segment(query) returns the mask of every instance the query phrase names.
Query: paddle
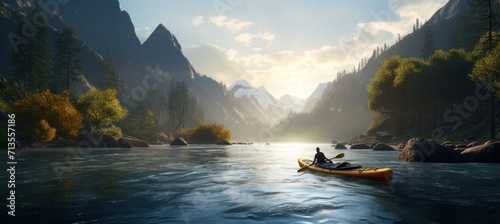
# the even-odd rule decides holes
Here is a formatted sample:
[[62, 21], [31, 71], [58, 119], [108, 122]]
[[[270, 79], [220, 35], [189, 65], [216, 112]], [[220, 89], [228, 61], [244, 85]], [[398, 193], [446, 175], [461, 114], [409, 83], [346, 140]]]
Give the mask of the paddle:
[[[308, 165], [303, 167], [296, 171], [298, 172], [301, 173], [299, 172], [303, 172], [311, 165], [313, 164], [311, 164]], [[337, 158], [343, 158], [345, 154], [343, 153], [338, 154], [337, 156], [330, 159], [327, 160], [331, 160]]]

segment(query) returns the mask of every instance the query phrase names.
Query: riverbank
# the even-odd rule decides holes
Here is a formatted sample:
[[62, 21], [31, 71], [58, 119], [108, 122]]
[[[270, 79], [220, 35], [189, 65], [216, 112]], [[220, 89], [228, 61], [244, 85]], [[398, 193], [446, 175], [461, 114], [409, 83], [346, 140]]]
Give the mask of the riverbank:
[[[500, 163], [500, 142], [488, 140], [474, 140], [466, 139], [459, 141], [446, 141], [439, 143], [431, 139], [417, 138], [413, 138], [406, 140], [403, 138], [390, 135], [391, 134], [384, 133], [374, 136], [362, 135], [345, 142], [341, 144], [350, 145], [351, 149], [375, 148], [376, 145], [383, 143], [391, 146], [396, 150], [401, 151], [397, 159], [401, 161], [410, 162], [437, 162], [450, 163], [473, 162]], [[337, 148], [342, 146], [335, 145]]]

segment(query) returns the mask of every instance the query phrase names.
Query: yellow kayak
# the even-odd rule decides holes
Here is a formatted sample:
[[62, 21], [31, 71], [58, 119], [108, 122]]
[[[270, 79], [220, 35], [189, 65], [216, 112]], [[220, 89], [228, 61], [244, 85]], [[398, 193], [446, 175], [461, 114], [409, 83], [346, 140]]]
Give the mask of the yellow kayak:
[[307, 166], [307, 169], [319, 172], [336, 175], [366, 179], [375, 181], [384, 182], [391, 182], [393, 175], [393, 170], [390, 168], [367, 168], [352, 164], [354, 167], [334, 168], [322, 168], [314, 165], [312, 166], [308, 166], [312, 161], [307, 159], [302, 158], [298, 158], [299, 167], [303, 167]]

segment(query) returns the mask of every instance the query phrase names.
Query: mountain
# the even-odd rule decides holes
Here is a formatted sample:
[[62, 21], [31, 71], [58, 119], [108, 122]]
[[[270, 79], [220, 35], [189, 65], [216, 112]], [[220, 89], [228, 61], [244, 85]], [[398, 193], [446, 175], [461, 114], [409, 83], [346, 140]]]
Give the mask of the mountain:
[[310, 96], [306, 99], [305, 103], [301, 112], [306, 113], [310, 113], [316, 104], [320, 99], [324, 92], [327, 88], [329, 83], [320, 83]]
[[[370, 58], [366, 58], [364, 68], [353, 73], [339, 75], [327, 87], [319, 100], [308, 114], [299, 114], [291, 116], [276, 126], [276, 139], [284, 141], [319, 141], [346, 140], [366, 133], [374, 117], [374, 112], [367, 109], [368, 95], [366, 88], [384, 61], [395, 55], [399, 55], [403, 57], [423, 57], [422, 52], [425, 40], [425, 28], [430, 28], [436, 49], [449, 50], [453, 47], [450, 42], [454, 31], [457, 27], [461, 12], [467, 8], [467, 0], [451, 0], [436, 13], [421, 28], [405, 36], [395, 44], [379, 54], [374, 53]], [[310, 106], [306, 105], [304, 110], [308, 110]]]
[[175, 79], [180, 80], [193, 79], [196, 73], [187, 58], [183, 55], [181, 46], [176, 38], [166, 27], [161, 24], [160, 23], [152, 33], [142, 45], [142, 47], [144, 54], [144, 61], [149, 65], [153, 67], [159, 65], [162, 70], [167, 72]]
[[435, 13], [428, 21], [432, 24], [438, 24], [446, 20], [451, 19], [452, 19], [462, 11], [463, 9], [468, 7], [468, 0], [451, 0]]
[[277, 99], [263, 86], [257, 88], [252, 85], [246, 80], [241, 79], [236, 81], [226, 89], [245, 109], [250, 114], [256, 119], [263, 123], [270, 124], [274, 124], [278, 122], [286, 116], [290, 110], [287, 110], [278, 99]]
[[[118, 0], [109, 0], [105, 1], [99, 0], [72, 0], [65, 4], [60, 3], [58, 14], [63, 21], [63, 23], [68, 25], [74, 30], [78, 37], [83, 43], [102, 57], [109, 53], [115, 57], [122, 80], [127, 87], [134, 87], [137, 83], [142, 81], [142, 77], [136, 74], [141, 72], [144, 67], [144, 54], [139, 40], [135, 33], [135, 28], [129, 14], [125, 11], [121, 10]], [[84, 73], [94, 86], [99, 86], [100, 79], [98, 70]], [[84, 70], [91, 66], [87, 66], [83, 65]], [[58, 25], [57, 29], [59, 30], [63, 27]]]
[[307, 101], [299, 97], [294, 96], [287, 94], [286, 94], [279, 98], [279, 102], [283, 105], [285, 109], [292, 111], [290, 112], [298, 113], [302, 111]]
[[256, 88], [250, 84], [245, 80], [238, 80], [234, 83], [228, 87], [228, 91], [233, 93], [234, 97], [239, 98], [243, 96], [251, 96], [255, 98], [259, 104], [261, 106], [265, 109], [268, 109], [270, 107], [274, 107], [281, 106], [278, 100], [263, 86]]
[[[71, 1], [51, 1], [58, 7], [52, 7], [55, 14], [47, 15], [52, 42], [57, 38], [59, 31], [65, 26], [71, 27], [77, 36], [82, 50], [80, 54], [83, 78], [90, 85], [98, 88], [101, 84], [100, 70], [103, 65], [103, 57], [110, 54], [115, 58], [122, 82], [118, 98], [127, 109], [132, 110], [137, 109], [146, 98], [153, 99], [160, 99], [161, 90], [168, 89], [168, 80], [185, 81], [190, 91], [198, 100], [203, 112], [202, 117], [208, 122], [214, 122], [223, 124], [231, 130], [234, 138], [244, 140], [252, 140], [256, 139], [258, 132], [266, 127], [267, 123], [256, 121], [252, 115], [228, 92], [223, 84], [205, 75], [199, 74], [183, 54], [181, 46], [175, 35], [160, 23], [154, 31], [142, 45], [139, 40], [129, 14], [121, 9], [118, 0], [73, 0]], [[28, 17], [39, 1], [29, 0], [9, 0], [0, 2], [0, 34], [5, 37], [12, 33], [16, 34], [17, 29], [31, 19]], [[10, 80], [10, 56], [13, 48], [9, 39], [4, 37], [0, 42], [0, 73]], [[259, 89], [264, 95], [267, 90]], [[276, 119], [270, 118], [263, 121]], [[167, 114], [166, 111], [160, 114]]]

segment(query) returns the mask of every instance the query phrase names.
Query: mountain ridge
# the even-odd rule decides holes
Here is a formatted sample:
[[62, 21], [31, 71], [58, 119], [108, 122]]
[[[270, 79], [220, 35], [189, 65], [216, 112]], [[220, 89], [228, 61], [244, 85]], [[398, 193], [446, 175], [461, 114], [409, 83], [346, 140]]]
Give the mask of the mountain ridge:
[[465, 0], [451, 0], [435, 13], [427, 23], [423, 24], [421, 29], [417, 29], [412, 33], [405, 35], [402, 39], [379, 54], [374, 53], [371, 57], [366, 60], [365, 66], [355, 72], [340, 76], [331, 83], [325, 91], [320, 99], [308, 114], [302, 114], [289, 117], [274, 128], [277, 134], [276, 138], [282, 141], [294, 140], [300, 138], [314, 142], [320, 141], [347, 140], [357, 136], [366, 134], [369, 126], [372, 123], [375, 113], [367, 109], [367, 104], [369, 97], [366, 88], [384, 61], [395, 55], [399, 55], [403, 57], [422, 57], [422, 49], [425, 37], [424, 34], [426, 28], [430, 26], [431, 34], [434, 38], [436, 49], [449, 50], [451, 47], [449, 42], [453, 29], [456, 25], [456, 21], [460, 11], [465, 8]]

